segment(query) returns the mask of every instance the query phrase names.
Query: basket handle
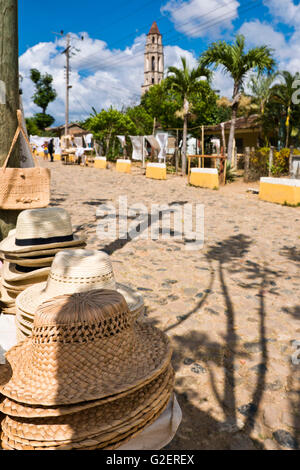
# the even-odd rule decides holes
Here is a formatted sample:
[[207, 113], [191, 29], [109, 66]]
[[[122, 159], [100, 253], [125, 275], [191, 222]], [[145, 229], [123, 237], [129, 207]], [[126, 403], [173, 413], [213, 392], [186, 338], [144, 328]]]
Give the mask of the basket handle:
[[20, 132], [23, 136], [27, 144], [34, 161], [35, 165], [39, 167], [39, 164], [31, 149], [30, 143], [27, 136], [22, 124], [22, 114], [21, 110], [17, 110], [17, 112], [18, 126], [15, 134], [8, 154], [4, 163], [3, 167], [4, 171], [7, 167], [8, 162], [11, 155], [14, 147], [18, 139]]

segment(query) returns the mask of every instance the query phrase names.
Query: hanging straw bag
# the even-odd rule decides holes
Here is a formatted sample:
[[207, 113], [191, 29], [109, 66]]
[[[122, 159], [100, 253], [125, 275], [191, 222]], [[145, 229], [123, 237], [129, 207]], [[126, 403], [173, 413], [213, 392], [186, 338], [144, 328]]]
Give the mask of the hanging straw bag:
[[9, 210], [17, 210], [41, 208], [47, 207], [50, 201], [50, 169], [40, 168], [36, 158], [32, 155], [36, 166], [32, 168], [7, 168], [7, 164], [20, 133], [22, 134], [31, 152], [31, 148], [27, 136], [22, 126], [22, 115], [20, 110], [17, 111], [18, 123], [18, 127], [7, 157], [2, 168], [0, 168], [0, 209]]

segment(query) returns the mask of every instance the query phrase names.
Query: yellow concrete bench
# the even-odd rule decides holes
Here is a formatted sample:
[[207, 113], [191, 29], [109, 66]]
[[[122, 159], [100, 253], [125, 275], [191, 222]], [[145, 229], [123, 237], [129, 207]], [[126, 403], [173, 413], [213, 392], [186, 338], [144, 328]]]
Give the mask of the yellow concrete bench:
[[121, 160], [117, 160], [116, 169], [117, 172], [127, 173], [131, 173], [131, 160], [125, 160], [119, 159]]
[[102, 169], [106, 169], [107, 167], [107, 161], [106, 157], [95, 157], [94, 164], [94, 168]]
[[218, 170], [213, 168], [193, 168], [191, 169], [190, 180], [190, 184], [194, 186], [197, 186], [205, 188], [214, 189], [218, 189], [219, 187], [219, 181]]
[[162, 180], [166, 180], [167, 178], [167, 171], [166, 166], [165, 164], [157, 163], [149, 163], [147, 164], [146, 173], [146, 177], [148, 178]]
[[54, 154], [54, 161], [61, 161], [61, 155], [57, 154]]
[[260, 179], [260, 184], [259, 199], [269, 202], [283, 204], [296, 205], [300, 204], [300, 179], [276, 178], [268, 177], [264, 177]]

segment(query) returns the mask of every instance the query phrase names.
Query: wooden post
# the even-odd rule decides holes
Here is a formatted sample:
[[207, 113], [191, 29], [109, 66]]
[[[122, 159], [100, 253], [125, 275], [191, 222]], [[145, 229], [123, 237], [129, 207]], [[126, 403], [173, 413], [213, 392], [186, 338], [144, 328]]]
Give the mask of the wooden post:
[[176, 129], [176, 140], [175, 157], [175, 163], [176, 171], [176, 175], [178, 174], [179, 160], [179, 131], [180, 130]]
[[190, 174], [191, 164], [191, 160], [190, 156], [187, 157], [188, 161], [188, 185], [190, 182]]
[[[17, 110], [20, 106], [19, 91], [18, 47], [18, 0], [0, 0], [0, 16], [1, 20], [0, 41], [0, 165], [2, 167], [9, 151], [17, 126]], [[8, 211], [0, 210], [0, 240], [6, 237], [9, 231], [15, 227], [17, 217], [20, 211]], [[19, 167], [19, 145], [16, 145], [15, 149], [10, 159], [8, 166], [13, 167]]]
[[269, 169], [268, 176], [271, 177], [272, 175], [272, 170], [274, 155], [274, 147], [271, 146], [270, 148], [269, 159]]
[[221, 123], [221, 128], [222, 138], [223, 154], [225, 157], [226, 155], [226, 145], [225, 132], [224, 123]]
[[245, 149], [245, 155], [244, 172], [244, 181], [247, 182], [248, 182], [249, 176], [250, 157], [250, 149], [251, 148], [247, 147]]
[[292, 178], [294, 177], [293, 172], [293, 160], [294, 148], [292, 145], [290, 148], [289, 165], [289, 177]]

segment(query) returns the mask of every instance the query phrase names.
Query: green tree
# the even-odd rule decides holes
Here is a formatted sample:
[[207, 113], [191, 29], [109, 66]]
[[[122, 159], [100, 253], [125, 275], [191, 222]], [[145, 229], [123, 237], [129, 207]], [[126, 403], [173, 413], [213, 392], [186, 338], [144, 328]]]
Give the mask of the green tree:
[[52, 116], [46, 113], [47, 108], [49, 104], [55, 100], [57, 96], [56, 92], [52, 85], [53, 78], [49, 73], [42, 74], [36, 69], [31, 69], [30, 74], [31, 79], [35, 85], [35, 92], [33, 96], [33, 101], [36, 105], [42, 109], [42, 113], [37, 113], [34, 118], [36, 122], [37, 127], [42, 131], [47, 127], [51, 126], [55, 120]]
[[274, 85], [271, 90], [270, 96], [271, 102], [277, 103], [281, 106], [284, 117], [285, 123], [285, 146], [288, 147], [290, 143], [291, 132], [293, 129], [293, 125], [299, 127], [299, 121], [293, 119], [299, 109], [299, 105], [293, 104], [293, 96], [295, 92], [295, 88], [294, 85], [295, 81], [300, 79], [300, 75], [298, 72], [294, 75], [287, 71], [283, 71], [278, 74], [282, 80], [282, 83]]
[[50, 74], [46, 73], [43, 75], [36, 69], [31, 69], [30, 74], [31, 79], [35, 85], [36, 90], [32, 98], [35, 104], [42, 109], [42, 113], [45, 114], [47, 109], [48, 105], [56, 99], [57, 94], [52, 85], [53, 78]]
[[183, 103], [183, 106], [181, 111], [183, 119], [183, 133], [182, 156], [182, 174], [185, 175], [187, 166], [186, 152], [187, 146], [187, 140], [188, 118], [191, 112], [192, 107], [191, 103], [192, 95], [199, 91], [200, 78], [204, 76], [208, 78], [210, 77], [210, 73], [207, 68], [201, 65], [194, 69], [189, 69], [185, 58], [181, 56], [182, 69], [177, 68], [172, 66], [168, 68], [168, 76], [166, 80], [166, 86], [180, 97]]
[[174, 128], [178, 128], [182, 126], [182, 120], [176, 116], [176, 112], [182, 108], [182, 102], [179, 95], [168, 87], [165, 79], [160, 84], [154, 85], [141, 97], [141, 105], [152, 118], [152, 128], [154, 117], [158, 121], [162, 128], [167, 129]]
[[131, 135], [148, 135], [152, 134], [153, 128], [153, 118], [146, 110], [143, 106], [139, 105], [134, 107], [126, 109], [126, 114], [131, 120], [135, 126], [135, 132]]
[[245, 80], [248, 73], [252, 70], [257, 70], [260, 74], [266, 71], [271, 72], [275, 66], [275, 62], [272, 56], [272, 50], [266, 46], [255, 47], [246, 52], [245, 43], [245, 37], [242, 35], [237, 35], [234, 43], [230, 44], [224, 41], [219, 41], [212, 43], [206, 51], [199, 57], [199, 64], [204, 67], [211, 66], [215, 68], [222, 67], [223, 72], [230, 75], [234, 82], [232, 108], [232, 116], [228, 147], [228, 159], [230, 162], [232, 158], [234, 135], [235, 137], [235, 125], [238, 107]]
[[85, 122], [85, 128], [93, 133], [95, 138], [105, 149], [107, 157], [115, 157], [116, 149], [115, 145], [117, 135], [124, 135], [127, 137], [130, 135], [135, 135], [136, 127], [129, 116], [111, 107], [109, 110], [103, 110], [95, 116], [94, 114]]

